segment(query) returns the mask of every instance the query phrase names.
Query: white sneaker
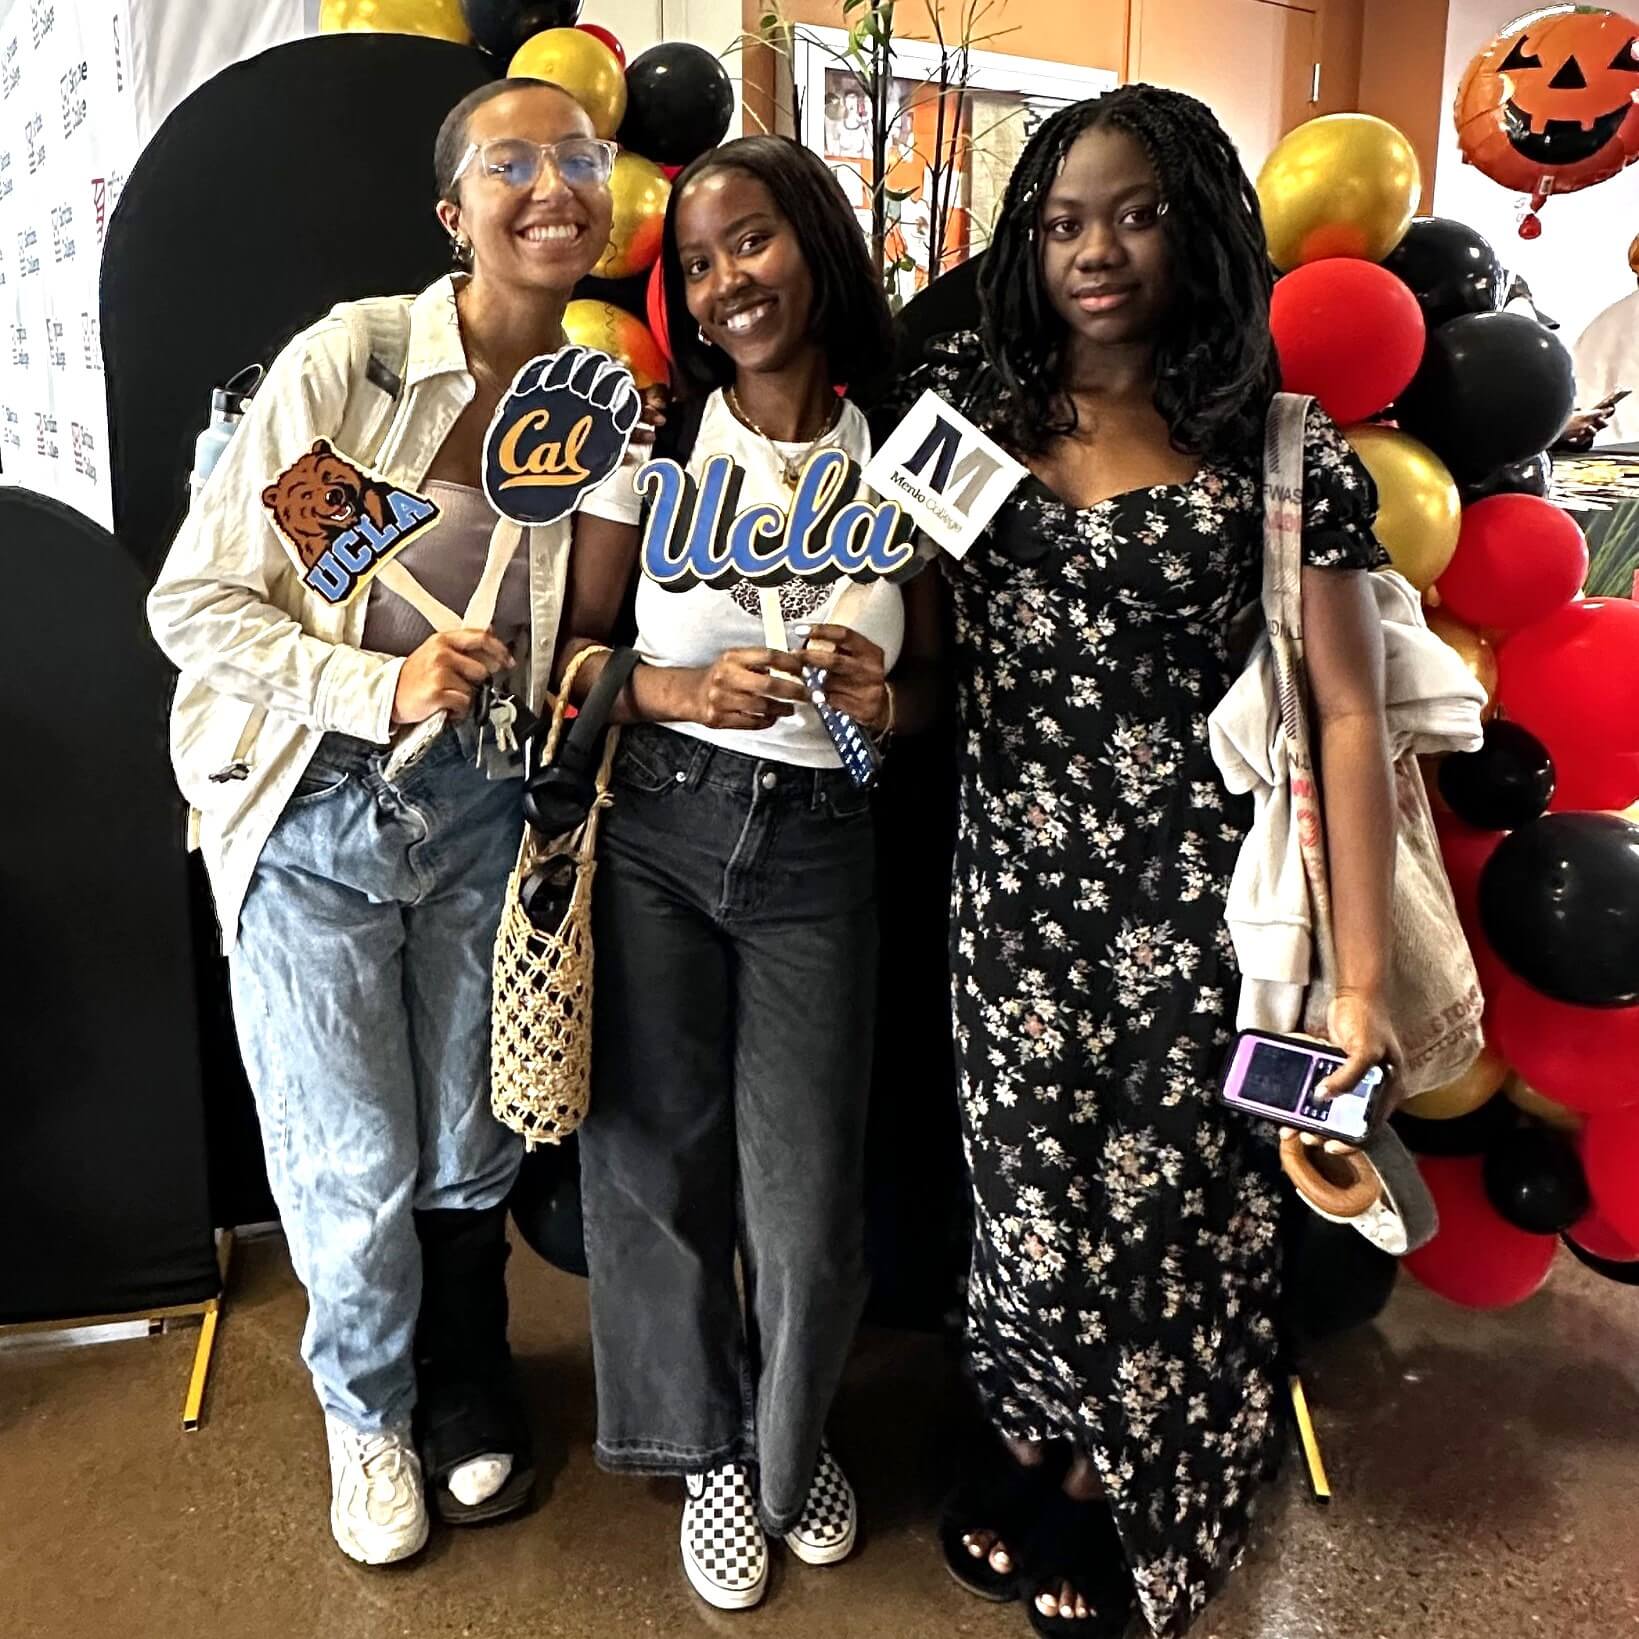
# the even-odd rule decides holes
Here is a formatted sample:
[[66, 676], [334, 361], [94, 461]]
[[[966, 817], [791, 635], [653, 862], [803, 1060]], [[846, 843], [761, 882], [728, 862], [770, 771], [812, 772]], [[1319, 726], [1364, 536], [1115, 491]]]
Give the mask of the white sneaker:
[[724, 1610], [746, 1609], [760, 1602], [766, 1590], [768, 1571], [767, 1540], [757, 1517], [753, 1491], [742, 1465], [727, 1464], [707, 1474], [686, 1476], [687, 1498], [683, 1512], [680, 1537], [684, 1569], [694, 1590], [711, 1605]]
[[816, 1566], [834, 1564], [847, 1557], [854, 1548], [857, 1534], [857, 1504], [851, 1486], [823, 1441], [816, 1469], [801, 1516], [785, 1537], [785, 1542], [793, 1554], [805, 1563]]
[[429, 1537], [421, 1465], [406, 1432], [360, 1433], [327, 1414], [326, 1427], [332, 1478], [331, 1526], [337, 1544], [348, 1557], [365, 1565], [384, 1565], [408, 1558], [421, 1550]]

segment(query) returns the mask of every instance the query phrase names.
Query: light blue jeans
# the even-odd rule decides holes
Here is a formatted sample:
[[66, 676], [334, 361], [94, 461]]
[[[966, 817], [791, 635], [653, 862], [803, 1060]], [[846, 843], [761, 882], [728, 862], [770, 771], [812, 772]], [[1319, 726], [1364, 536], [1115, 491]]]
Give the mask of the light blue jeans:
[[492, 1118], [489, 1094], [491, 959], [506, 880], [515, 861], [522, 828], [519, 781], [489, 782], [473, 764], [473, 730], [446, 731], [417, 763], [391, 783], [382, 776], [383, 749], [345, 736], [327, 735], [261, 855], [244, 907], [231, 963], [232, 995], [241, 1048], [258, 1107], [270, 1180], [310, 1309], [301, 1349], [324, 1410], [362, 1432], [404, 1426], [416, 1401], [412, 1347], [421, 1294], [421, 1257], [413, 1211], [492, 1208], [508, 1195], [521, 1158], [521, 1142]]

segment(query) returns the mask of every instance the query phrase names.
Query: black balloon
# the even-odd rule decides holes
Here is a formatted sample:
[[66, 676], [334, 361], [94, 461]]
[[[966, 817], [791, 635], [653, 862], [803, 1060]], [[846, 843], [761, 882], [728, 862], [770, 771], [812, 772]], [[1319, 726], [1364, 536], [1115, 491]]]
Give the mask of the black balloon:
[[525, 42], [539, 32], [555, 28], [575, 26], [581, 12], [582, 0], [461, 0], [463, 14], [476, 44], [507, 62]]
[[1438, 776], [1439, 791], [1458, 818], [1481, 830], [1511, 830], [1529, 823], [1544, 814], [1555, 789], [1555, 769], [1548, 751], [1531, 733], [1511, 722], [1495, 720], [1485, 726], [1483, 747], [1473, 753], [1454, 753], [1441, 760]]
[[1551, 487], [1552, 459], [1545, 451], [1524, 460], [1504, 465], [1477, 482], [1462, 486], [1461, 496], [1464, 505], [1499, 494], [1526, 494], [1546, 498]]
[[1459, 316], [1431, 333], [1418, 374], [1395, 406], [1400, 426], [1435, 450], [1460, 483], [1479, 481], [1503, 466], [1535, 456], [1556, 441], [1573, 412], [1576, 382], [1570, 353], [1552, 333], [1532, 319], [1511, 311]]
[[618, 136], [621, 145], [657, 164], [683, 166], [722, 141], [733, 115], [734, 95], [731, 80], [716, 56], [700, 47], [680, 40], [656, 45], [635, 57], [626, 70], [627, 108]]
[[1626, 1006], [1639, 1002], [1639, 826], [1612, 814], [1580, 813], [1550, 814], [1512, 832], [1493, 852], [1480, 875], [1478, 895], [1482, 927], [1498, 956], [1527, 983], [1558, 1001], [1592, 1007]]
[[1517, 1124], [1518, 1112], [1510, 1102], [1496, 1095], [1466, 1115], [1449, 1119], [1434, 1119], [1411, 1116], [1400, 1110], [1392, 1119], [1393, 1128], [1412, 1153], [1439, 1156], [1464, 1156], [1481, 1155]]
[[1564, 1244], [1577, 1260], [1596, 1273], [1617, 1283], [1632, 1286], [1639, 1286], [1639, 1259], [1629, 1260], [1614, 1260], [1597, 1255], [1577, 1244], [1569, 1233], [1561, 1235]]
[[1351, 1225], [1334, 1223], [1302, 1207], [1295, 1209], [1283, 1230], [1282, 1295], [1284, 1328], [1307, 1340], [1319, 1340], [1372, 1322], [1387, 1305], [1398, 1275], [1399, 1260], [1372, 1244]]
[[1468, 225], [1449, 219], [1434, 217], [1414, 220], [1397, 248], [1384, 260], [1383, 266], [1402, 280], [1417, 297], [1430, 330], [1465, 314], [1491, 312], [1501, 308], [1508, 279], [1488, 241]]
[[1483, 1182], [1491, 1205], [1508, 1223], [1533, 1234], [1559, 1234], [1580, 1219], [1589, 1207], [1588, 1185], [1575, 1146], [1559, 1133], [1537, 1124], [1507, 1135], [1488, 1149], [1483, 1162]]

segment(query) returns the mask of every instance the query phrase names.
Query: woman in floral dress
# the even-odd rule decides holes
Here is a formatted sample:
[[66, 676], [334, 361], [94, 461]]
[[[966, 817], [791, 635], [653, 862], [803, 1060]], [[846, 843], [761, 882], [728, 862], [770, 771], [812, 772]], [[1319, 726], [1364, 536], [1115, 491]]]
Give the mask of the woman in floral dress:
[[[910, 387], [934, 386], [1031, 468], [982, 539], [946, 571], [954, 608], [962, 804], [952, 914], [954, 997], [964, 1134], [976, 1209], [969, 1319], [970, 1372], [1008, 1455], [958, 1492], [941, 1537], [957, 1578], [987, 1598], [1021, 1597], [1038, 1632], [1121, 1634], [1136, 1602], [1155, 1634], [1182, 1633], [1241, 1553], [1254, 1494], [1276, 1458], [1280, 1176], [1275, 1133], [1215, 1103], [1238, 987], [1223, 910], [1247, 815], [1224, 792], [1208, 750], [1207, 719], [1232, 680], [1230, 617], [1259, 595], [1262, 545], [1261, 446], [1278, 372], [1268, 330], [1270, 275], [1256, 199], [1228, 139], [1204, 105], [1178, 93], [1134, 85], [1055, 114], [1033, 138], [1013, 177], [981, 281], [982, 331], [942, 342]], [[1379, 563], [1370, 478], [1318, 410], [1307, 425], [1303, 593], [1310, 677], [1319, 729], [1342, 985], [1328, 1024], [1350, 1061], [1332, 1078], [1338, 1090], [1399, 1053], [1381, 995], [1392, 886], [1393, 804], [1382, 709], [1381, 640], [1363, 572]]]

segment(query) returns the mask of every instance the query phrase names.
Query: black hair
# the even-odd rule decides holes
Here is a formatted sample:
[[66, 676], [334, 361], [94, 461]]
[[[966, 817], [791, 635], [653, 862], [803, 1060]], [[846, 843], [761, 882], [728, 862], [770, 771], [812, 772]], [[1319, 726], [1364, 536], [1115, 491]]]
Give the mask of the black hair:
[[1271, 397], [1279, 390], [1278, 362], [1268, 327], [1273, 277], [1257, 195], [1228, 136], [1207, 105], [1181, 92], [1132, 83], [1057, 111], [1033, 134], [1010, 179], [978, 282], [986, 368], [975, 385], [974, 411], [999, 439], [1020, 454], [1036, 454], [1076, 427], [1075, 409], [1060, 389], [1067, 326], [1051, 305], [1041, 271], [1037, 234], [1041, 204], [1071, 145], [1088, 130], [1111, 127], [1130, 133], [1143, 147], [1154, 169], [1166, 211], [1161, 220], [1171, 261], [1174, 294], [1156, 339], [1154, 400], [1179, 451], [1206, 456], [1240, 455], [1259, 446]]
[[667, 326], [679, 393], [685, 398], [702, 396], [734, 380], [734, 365], [727, 353], [702, 341], [687, 305], [686, 284], [677, 245], [677, 217], [681, 198], [692, 181], [721, 170], [738, 169], [761, 181], [794, 231], [813, 283], [812, 331], [825, 356], [833, 384], [846, 383], [855, 396], [867, 396], [869, 384], [890, 366], [895, 351], [892, 319], [881, 284], [874, 271], [858, 221], [836, 178], [816, 153], [785, 137], [755, 136], [733, 140], [697, 158], [674, 182], [665, 218], [662, 253]]
[[454, 105], [441, 123], [434, 145], [434, 163], [436, 198], [440, 201], [456, 202], [455, 174], [469, 147], [468, 126], [471, 115], [479, 108], [498, 97], [511, 92], [535, 89], [549, 89], [574, 101], [573, 94], [554, 81], [521, 77], [509, 77], [491, 81], [470, 92]]

